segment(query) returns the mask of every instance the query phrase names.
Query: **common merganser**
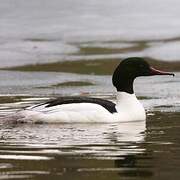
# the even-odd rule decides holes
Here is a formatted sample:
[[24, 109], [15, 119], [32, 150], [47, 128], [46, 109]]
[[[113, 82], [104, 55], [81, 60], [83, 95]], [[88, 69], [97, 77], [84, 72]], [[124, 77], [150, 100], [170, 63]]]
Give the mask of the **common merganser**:
[[146, 119], [146, 115], [145, 110], [134, 94], [133, 85], [135, 78], [142, 76], [165, 75], [175, 75], [172, 73], [158, 70], [150, 66], [143, 58], [136, 57], [132, 57], [124, 60], [118, 65], [113, 74], [112, 81], [117, 90], [116, 100], [116, 104], [110, 101], [98, 98], [82, 97], [63, 97], [30, 107], [20, 112], [21, 117], [23, 117], [20, 121], [26, 122], [30, 122], [34, 123], [38, 122], [53, 123], [94, 123], [92, 122], [101, 123], [126, 122], [129, 121], [141, 121]]

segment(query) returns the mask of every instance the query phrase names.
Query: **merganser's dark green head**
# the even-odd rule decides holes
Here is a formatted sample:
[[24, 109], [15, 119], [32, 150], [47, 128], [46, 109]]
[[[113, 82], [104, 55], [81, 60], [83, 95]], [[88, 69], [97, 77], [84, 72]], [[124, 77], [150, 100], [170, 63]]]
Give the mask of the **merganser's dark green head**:
[[132, 57], [124, 60], [118, 65], [113, 74], [113, 79], [112, 77], [113, 85], [116, 87], [117, 91], [123, 91], [132, 94], [134, 93], [133, 88], [133, 83], [135, 78], [142, 76], [146, 76], [161, 75], [173, 75], [174, 77], [174, 74], [172, 73], [159, 70], [156, 69], [150, 66], [143, 58], [137, 57]]

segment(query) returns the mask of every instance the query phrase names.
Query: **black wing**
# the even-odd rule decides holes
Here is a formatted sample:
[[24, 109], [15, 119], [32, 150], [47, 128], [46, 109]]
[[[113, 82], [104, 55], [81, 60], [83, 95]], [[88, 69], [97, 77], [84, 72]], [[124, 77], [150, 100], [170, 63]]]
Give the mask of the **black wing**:
[[60, 97], [56, 99], [48, 101], [48, 102], [42, 104], [47, 104], [46, 107], [50, 107], [58, 105], [74, 103], [91, 103], [98, 104], [102, 106], [110, 112], [112, 113], [117, 112], [115, 107], [115, 103], [114, 103], [110, 101], [98, 98], [93, 98], [78, 96], [74, 97], [68, 96], [70, 97]]

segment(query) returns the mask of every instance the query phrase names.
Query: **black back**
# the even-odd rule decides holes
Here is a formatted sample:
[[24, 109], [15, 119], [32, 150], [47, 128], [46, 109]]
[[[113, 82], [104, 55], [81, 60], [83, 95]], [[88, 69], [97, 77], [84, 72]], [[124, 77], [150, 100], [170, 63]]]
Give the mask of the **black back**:
[[[115, 104], [113, 102], [106, 100], [98, 98], [92, 98], [80, 96], [73, 97], [75, 96], [70, 96], [68, 97], [60, 97], [56, 99], [48, 101], [49, 102], [47, 102], [43, 104], [47, 104], [46, 107], [52, 107], [58, 105], [66, 104], [77, 103], [92, 103], [100, 105], [106, 109], [110, 112], [112, 113], [117, 112], [115, 106]], [[42, 103], [41, 105], [43, 105]]]

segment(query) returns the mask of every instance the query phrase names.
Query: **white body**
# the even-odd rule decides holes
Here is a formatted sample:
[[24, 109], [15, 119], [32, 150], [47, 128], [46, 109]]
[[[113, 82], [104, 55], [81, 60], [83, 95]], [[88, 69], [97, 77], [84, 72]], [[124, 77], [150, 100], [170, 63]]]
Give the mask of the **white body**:
[[121, 122], [134, 121], [145, 120], [146, 117], [144, 108], [143, 107], [134, 94], [130, 94], [123, 92], [117, 92], [117, 97], [116, 108], [117, 112], [113, 113], [111, 113], [106, 109], [100, 105], [92, 103], [77, 103], [58, 105], [50, 107], [46, 107], [45, 108], [46, 104], [40, 106], [30, 107], [18, 113], [22, 117], [20, 121], [30, 122], [35, 123], [39, 122], [50, 123], [108, 123]]

